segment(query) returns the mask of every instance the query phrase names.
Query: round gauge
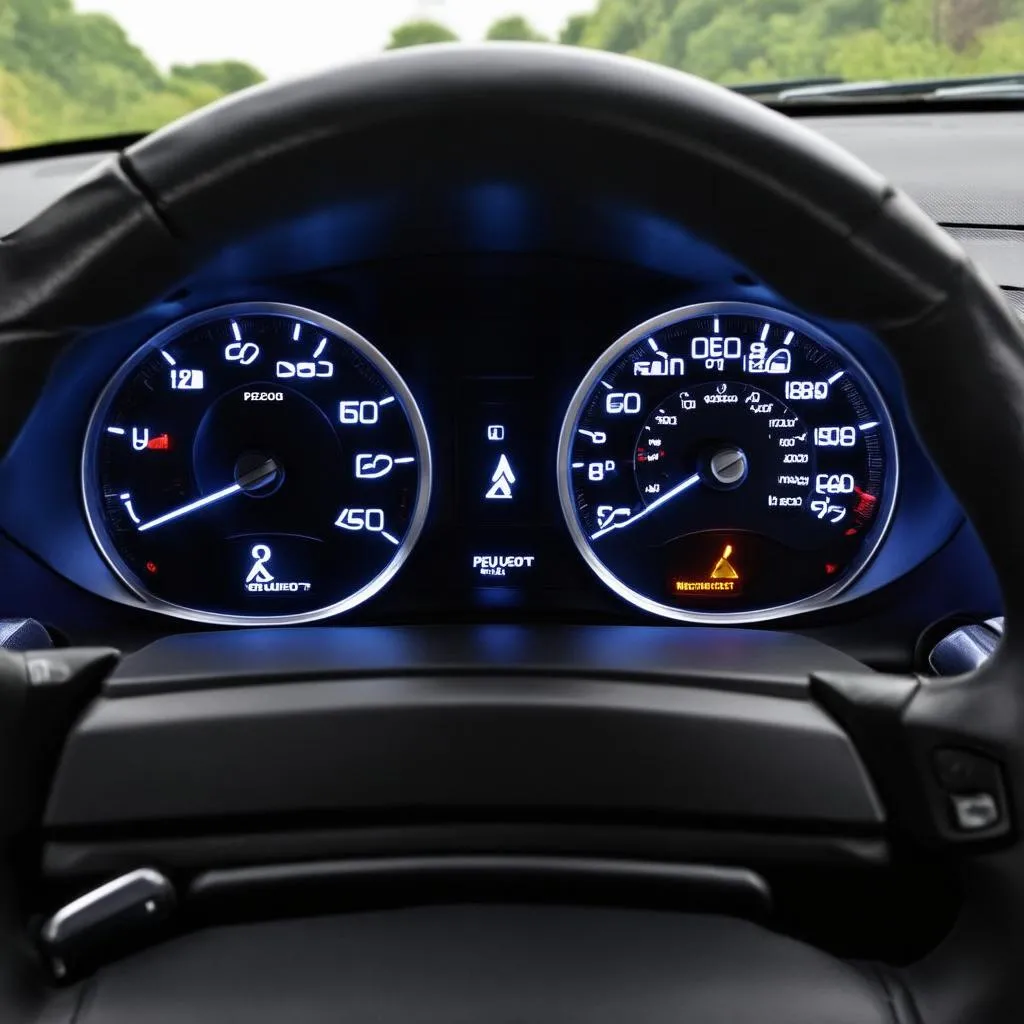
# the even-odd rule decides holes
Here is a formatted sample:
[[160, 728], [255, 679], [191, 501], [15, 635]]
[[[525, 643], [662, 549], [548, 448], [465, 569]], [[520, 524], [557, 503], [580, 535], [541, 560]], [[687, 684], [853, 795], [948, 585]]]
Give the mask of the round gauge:
[[421, 532], [429, 502], [431, 473], [429, 445], [421, 415], [407, 386], [380, 352], [351, 328], [311, 310], [280, 304], [252, 303], [212, 309], [174, 324], [149, 341], [117, 374], [100, 398], [89, 427], [83, 462], [83, 494], [91, 531], [111, 567], [136, 594], [163, 611], [194, 620], [219, 623], [293, 624], [345, 612], [380, 591], [401, 567]]
[[897, 490], [897, 453], [892, 423], [877, 387], [845, 349], [813, 325], [773, 308], [727, 301], [674, 310], [639, 326], [613, 345], [589, 372], [573, 398], [562, 429], [557, 459], [561, 504], [576, 545], [599, 578], [624, 599], [649, 612], [680, 620], [722, 623], [762, 620], [809, 610], [830, 601], [864, 570], [888, 528]]

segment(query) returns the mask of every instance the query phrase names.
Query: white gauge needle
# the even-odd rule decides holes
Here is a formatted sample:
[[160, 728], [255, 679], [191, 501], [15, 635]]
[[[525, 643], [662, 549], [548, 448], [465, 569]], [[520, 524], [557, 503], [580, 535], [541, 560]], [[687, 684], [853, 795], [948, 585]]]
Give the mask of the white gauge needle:
[[615, 530], [622, 529], [630, 526], [692, 487], [699, 482], [701, 478], [699, 473], [695, 473], [661, 496], [638, 513], [625, 520], [613, 523], [598, 531], [589, 538], [594, 541]]
[[138, 527], [138, 532], [144, 532], [162, 525], [220, 501], [242, 490], [241, 485], [237, 483], [229, 487], [206, 496], [191, 503], [174, 510], [143, 524]]
[[220, 501], [244, 489], [258, 484], [277, 473], [279, 468], [274, 459], [268, 459], [262, 464], [239, 478], [235, 484], [206, 496], [139, 526], [137, 531], [144, 532], [162, 525]]

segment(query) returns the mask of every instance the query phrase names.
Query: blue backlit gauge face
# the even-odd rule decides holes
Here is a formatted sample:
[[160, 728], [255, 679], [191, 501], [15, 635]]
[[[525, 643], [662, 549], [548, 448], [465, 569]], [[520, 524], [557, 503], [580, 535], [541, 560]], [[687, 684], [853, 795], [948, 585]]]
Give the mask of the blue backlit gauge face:
[[634, 329], [602, 355], [574, 396], [560, 438], [558, 471], [562, 507], [575, 542], [592, 569], [617, 594], [646, 611], [681, 620], [728, 623], [760, 620], [813, 609], [832, 599], [863, 571], [885, 534], [897, 494], [897, 455], [892, 424], [878, 389], [848, 353], [813, 325], [771, 308], [739, 303], [714, 303], [673, 311]]
[[426, 515], [431, 481], [430, 452], [423, 422], [410, 391], [386, 359], [356, 332], [313, 311], [285, 305], [261, 303], [219, 308], [187, 319], [156, 336], [124, 366], [102, 395], [90, 424], [83, 464], [83, 495], [94, 538], [113, 569], [134, 592], [161, 610], [203, 622], [297, 623], [343, 612], [376, 594], [396, 573], [419, 536]]

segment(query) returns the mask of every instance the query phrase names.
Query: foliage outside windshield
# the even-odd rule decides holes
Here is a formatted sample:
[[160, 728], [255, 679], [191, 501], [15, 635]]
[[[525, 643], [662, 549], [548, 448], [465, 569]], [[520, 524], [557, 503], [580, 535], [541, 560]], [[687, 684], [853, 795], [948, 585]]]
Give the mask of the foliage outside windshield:
[[[546, 41], [626, 53], [726, 83], [834, 76], [850, 81], [1024, 72], [1024, 0], [579, 0], [566, 14], [559, 30], [546, 35], [516, 11], [516, 0], [509, 0], [508, 11], [486, 30], [486, 39]], [[0, 0], [0, 149], [62, 140], [149, 131], [234, 91], [262, 81], [265, 74], [251, 54], [225, 51], [222, 60], [161, 65], [136, 44], [125, 26], [103, 11], [103, 0], [81, 0], [83, 10], [72, 0]], [[381, 29], [380, 49], [459, 39], [458, 26], [446, 21], [445, 0], [410, 0], [407, 19]], [[333, 31], [348, 18], [366, 17], [340, 0], [323, 0], [323, 26], [305, 24], [306, 32]], [[210, 4], [233, 2], [240, 18], [288, 18], [288, 5], [270, 5], [258, 0], [210, 0]], [[175, 18], [176, 0], [145, 0], [148, 17]]]

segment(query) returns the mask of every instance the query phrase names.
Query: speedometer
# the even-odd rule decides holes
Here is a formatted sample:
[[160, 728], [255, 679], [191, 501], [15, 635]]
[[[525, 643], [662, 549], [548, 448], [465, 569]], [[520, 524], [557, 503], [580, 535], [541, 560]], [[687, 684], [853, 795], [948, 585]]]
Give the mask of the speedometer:
[[892, 423], [876, 385], [847, 351], [814, 325], [772, 308], [743, 303], [712, 303], [675, 310], [642, 324], [614, 344], [589, 372], [571, 402], [559, 439], [558, 472], [562, 508], [575, 543], [597, 576], [622, 598], [647, 611], [674, 619], [723, 623], [767, 619], [820, 607], [852, 583], [869, 562], [888, 528], [897, 492], [897, 451]]
[[101, 551], [120, 578], [151, 606], [172, 614], [207, 622], [279, 624], [303, 622], [346, 611], [378, 592], [398, 571], [421, 532], [429, 500], [431, 480], [430, 452], [423, 421], [409, 388], [380, 352], [351, 328], [311, 310], [282, 304], [250, 303], [213, 309], [180, 322], [154, 337], [120, 370], [101, 397], [90, 424], [83, 463], [83, 493], [90, 526]]

